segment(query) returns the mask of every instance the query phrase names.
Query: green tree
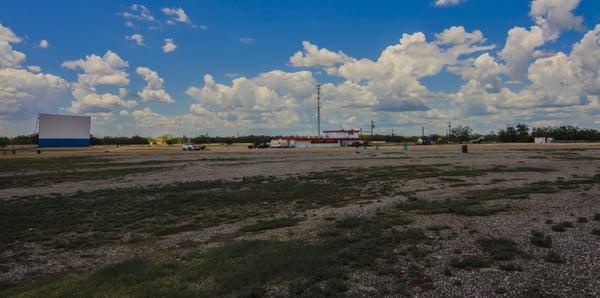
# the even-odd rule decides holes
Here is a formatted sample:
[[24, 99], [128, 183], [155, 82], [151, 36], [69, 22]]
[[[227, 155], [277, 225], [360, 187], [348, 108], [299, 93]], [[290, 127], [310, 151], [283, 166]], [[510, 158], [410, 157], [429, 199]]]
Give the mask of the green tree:
[[466, 142], [472, 139], [473, 130], [468, 126], [456, 126], [458, 127], [453, 127], [450, 131], [450, 140], [455, 141], [453, 142], [461, 143]]

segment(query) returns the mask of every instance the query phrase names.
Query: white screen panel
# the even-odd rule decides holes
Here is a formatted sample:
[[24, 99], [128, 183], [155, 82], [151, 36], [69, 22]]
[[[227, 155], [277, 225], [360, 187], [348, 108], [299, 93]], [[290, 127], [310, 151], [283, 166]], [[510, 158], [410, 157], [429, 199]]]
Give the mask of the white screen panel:
[[47, 114], [39, 114], [39, 138], [43, 139], [47, 138], [58, 139], [88, 139], [90, 136], [91, 117], [87, 116], [57, 115]]

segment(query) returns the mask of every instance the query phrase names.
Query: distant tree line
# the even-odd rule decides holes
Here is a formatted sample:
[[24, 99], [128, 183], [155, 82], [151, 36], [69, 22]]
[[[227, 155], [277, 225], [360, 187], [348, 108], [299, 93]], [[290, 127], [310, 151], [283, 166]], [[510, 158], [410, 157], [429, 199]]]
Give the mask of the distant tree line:
[[534, 138], [539, 137], [548, 137], [560, 141], [587, 141], [589, 142], [600, 141], [600, 131], [593, 129], [581, 128], [576, 126], [568, 125], [553, 127], [535, 127], [529, 130], [529, 126], [525, 124], [517, 124], [515, 125], [509, 125], [504, 129], [500, 129], [497, 134], [499, 142], [533, 142]]
[[139, 136], [135, 135], [131, 137], [124, 137], [126, 136], [118, 137], [113, 137], [107, 136], [100, 138], [92, 136], [91, 135], [90, 142], [91, 145], [144, 145], [149, 144], [148, 138]]
[[4, 147], [8, 145], [33, 145], [38, 143], [38, 135], [36, 134], [31, 134], [29, 135], [20, 135], [13, 137], [0, 137], [0, 147]]
[[[600, 141], [600, 131], [569, 125], [553, 127], [535, 127], [531, 129], [527, 124], [508, 125], [503, 129], [485, 135], [475, 134], [469, 126], [459, 126], [453, 127], [448, 135], [432, 134], [424, 137], [375, 134], [376, 135], [360, 135], [369, 141], [382, 141], [390, 143], [416, 143], [420, 138], [430, 143], [463, 143], [475, 140], [483, 142], [501, 142], [505, 143], [518, 142], [532, 142], [537, 137], [549, 137], [559, 141], [584, 141], [591, 142]], [[222, 143], [226, 144], [239, 143], [250, 143], [257, 144], [270, 142], [273, 137], [266, 135], [253, 135], [234, 137], [219, 137], [201, 136], [189, 138], [165, 135], [158, 138], [152, 138], [135, 135], [130, 137], [113, 137], [109, 136], [101, 137], [90, 136], [90, 145], [144, 145], [152, 143], [163, 143], [171, 145], [189, 142], [200, 144]], [[38, 143], [38, 134], [31, 134], [12, 137], [0, 137], [0, 147], [11, 145], [34, 145]]]
[[229, 144], [236, 143], [251, 143], [256, 144], [265, 143], [269, 143], [273, 137], [265, 135], [247, 135], [249, 136], [229, 137], [216, 137], [202, 136], [194, 137], [189, 139], [190, 142], [198, 144], [219, 143]]

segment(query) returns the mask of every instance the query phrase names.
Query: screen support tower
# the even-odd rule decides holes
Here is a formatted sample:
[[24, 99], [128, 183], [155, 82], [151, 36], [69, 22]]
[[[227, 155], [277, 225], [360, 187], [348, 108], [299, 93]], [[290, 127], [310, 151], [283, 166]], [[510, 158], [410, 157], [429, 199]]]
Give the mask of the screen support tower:
[[317, 107], [316, 105], [317, 111], [317, 136], [321, 137], [320, 122], [320, 107], [321, 109], [320, 102], [320, 96], [321, 84], [319, 83], [316, 84], [317, 100]]

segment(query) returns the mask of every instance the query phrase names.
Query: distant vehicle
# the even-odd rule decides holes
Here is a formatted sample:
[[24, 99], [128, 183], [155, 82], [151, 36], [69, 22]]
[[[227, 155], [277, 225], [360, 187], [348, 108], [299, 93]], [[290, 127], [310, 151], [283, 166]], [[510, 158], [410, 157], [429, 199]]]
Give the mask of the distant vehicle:
[[481, 144], [484, 140], [486, 138], [482, 137], [479, 137], [481, 138], [474, 139], [469, 141], [468, 143], [475, 144]]
[[424, 137], [417, 139], [417, 143], [421, 145], [431, 145], [434, 143], [431, 140], [425, 137]]
[[185, 151], [188, 150], [193, 151], [204, 150], [205, 148], [205, 146], [200, 146], [196, 144], [191, 143], [187, 143], [182, 145], [182, 149]]
[[271, 146], [267, 143], [259, 143], [255, 145], [256, 148], [265, 149], [263, 148], [268, 148]]
[[354, 141], [356, 142], [352, 142], [351, 145], [353, 147], [358, 148], [362, 146], [366, 147], [368, 146], [368, 142], [364, 141], [365, 142], [359, 141]]

